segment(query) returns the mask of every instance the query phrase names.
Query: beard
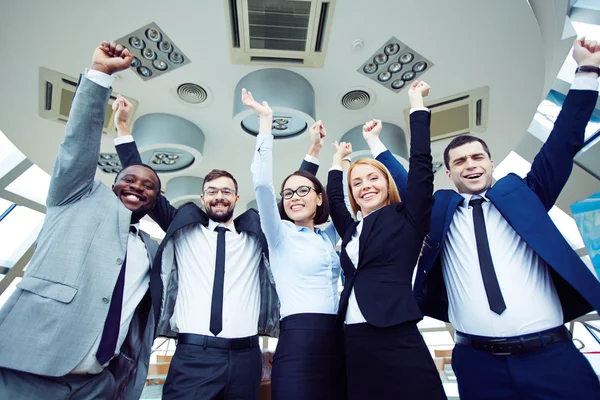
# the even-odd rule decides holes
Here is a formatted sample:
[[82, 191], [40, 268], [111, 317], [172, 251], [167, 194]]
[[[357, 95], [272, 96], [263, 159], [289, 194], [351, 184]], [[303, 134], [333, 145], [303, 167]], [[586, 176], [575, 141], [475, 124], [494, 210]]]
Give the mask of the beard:
[[[214, 221], [219, 223], [223, 223], [229, 221], [232, 217], [234, 212], [235, 204], [232, 205], [229, 201], [213, 201], [205, 205], [206, 212], [209, 218]], [[218, 204], [222, 204], [228, 207], [225, 212], [219, 212], [217, 213], [212, 210], [213, 205], [214, 206]]]

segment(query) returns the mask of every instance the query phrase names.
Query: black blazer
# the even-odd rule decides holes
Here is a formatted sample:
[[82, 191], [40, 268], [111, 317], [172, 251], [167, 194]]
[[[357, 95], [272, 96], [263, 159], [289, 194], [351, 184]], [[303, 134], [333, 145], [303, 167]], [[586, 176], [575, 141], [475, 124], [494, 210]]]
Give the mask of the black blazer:
[[340, 258], [345, 277], [345, 285], [341, 296], [338, 316], [340, 323], [344, 320], [352, 287], [354, 287], [356, 297], [362, 313], [370, 324], [379, 327], [389, 327], [406, 321], [419, 320], [422, 316], [412, 292], [412, 277], [430, 221], [430, 216], [433, 203], [433, 177], [429, 127], [430, 121], [430, 113], [426, 111], [416, 111], [410, 116], [411, 134], [411, 144], [407, 193], [400, 203], [388, 205], [374, 212], [365, 218], [359, 240], [359, 265], [355, 269], [346, 252], [346, 246], [356, 230], [358, 223], [353, 220], [344, 203], [342, 176], [342, 171], [329, 171], [328, 190], [332, 219], [339, 234], [342, 238], [342, 250]]
[[[169, 321], [173, 311], [178, 283], [169, 281], [168, 290], [168, 299], [163, 299], [164, 287], [160, 279], [162, 268], [162, 257], [165, 246], [175, 232], [184, 227], [193, 224], [208, 225], [209, 219], [205, 211], [192, 202], [187, 203], [178, 208], [173, 207], [163, 195], [159, 195], [155, 207], [149, 212], [149, 216], [159, 224], [166, 233], [156, 253], [150, 276], [162, 284], [151, 287], [152, 300], [156, 321], [159, 321], [159, 317], [162, 306], [166, 308], [161, 321], [157, 325], [158, 333], [162, 335], [173, 336], [170, 330]], [[258, 327], [259, 333], [270, 336], [278, 337], [279, 309], [279, 302], [273, 281], [269, 276], [268, 265], [264, 264], [260, 271], [261, 302]], [[259, 215], [255, 209], [249, 209], [233, 220], [238, 232], [245, 232], [255, 235], [260, 241], [265, 261], [268, 259], [268, 247], [266, 239], [261, 229]], [[115, 146], [123, 167], [143, 163], [134, 141]], [[299, 168], [316, 175], [319, 165], [304, 160]]]

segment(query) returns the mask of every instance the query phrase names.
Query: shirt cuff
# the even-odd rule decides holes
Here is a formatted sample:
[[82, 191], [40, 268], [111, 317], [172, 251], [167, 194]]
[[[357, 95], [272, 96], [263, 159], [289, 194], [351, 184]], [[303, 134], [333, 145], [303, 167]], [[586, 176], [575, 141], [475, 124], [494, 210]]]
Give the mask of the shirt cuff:
[[312, 156], [308, 154], [306, 154], [304, 160], [311, 163], [318, 165], [319, 165], [319, 159], [316, 157]]
[[598, 90], [598, 79], [588, 75], [580, 75], [576, 74], [573, 80], [571, 87], [572, 90]]
[[379, 140], [373, 144], [369, 146], [373, 157], [374, 158], [378, 157], [379, 155], [387, 150], [386, 146]]
[[114, 144], [115, 146], [127, 143], [131, 143], [134, 142], [134, 139], [132, 135], [128, 135], [124, 136], [120, 136], [114, 139]]
[[112, 88], [113, 77], [112, 76], [99, 71], [90, 69], [86, 69], [85, 74], [86, 78], [99, 85], [106, 88]]
[[342, 167], [337, 165], [333, 165], [330, 169], [329, 171], [335, 171], [333, 170], [338, 171], [343, 172], [343, 171]]
[[272, 149], [272, 145], [273, 141], [274, 138], [272, 134], [266, 134], [260, 133], [257, 136], [256, 149], [262, 149], [260, 148], [268, 149]]
[[429, 112], [430, 110], [426, 107], [414, 107], [416, 108], [411, 108], [410, 110], [410, 114], [414, 113], [412, 112], [421, 111], [425, 111]]

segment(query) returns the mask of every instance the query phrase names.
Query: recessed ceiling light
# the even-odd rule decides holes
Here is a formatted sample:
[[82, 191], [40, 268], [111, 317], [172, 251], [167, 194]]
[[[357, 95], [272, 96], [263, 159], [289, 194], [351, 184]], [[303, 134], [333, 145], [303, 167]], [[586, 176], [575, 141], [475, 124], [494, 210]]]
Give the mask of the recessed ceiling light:
[[160, 51], [167, 53], [171, 52], [173, 49], [172, 43], [166, 40], [161, 40], [163, 41], [159, 42], [158, 47]]
[[413, 65], [412, 70], [417, 73], [424, 71], [427, 67], [427, 63], [423, 61], [419, 61]]
[[160, 59], [157, 59], [153, 61], [152, 64], [157, 70], [162, 71], [166, 70], [168, 67], [167, 63], [164, 61]]
[[132, 62], [131, 67], [136, 68], [140, 66], [141, 66], [141, 64], [140, 60], [136, 57], [135, 56]]
[[147, 59], [149, 60], [153, 60], [157, 57], [155, 51], [148, 47], [142, 50], [142, 56]]
[[393, 89], [400, 89], [404, 87], [405, 83], [406, 82], [401, 79], [397, 79], [392, 82], [391, 85]]
[[399, 50], [400, 46], [396, 43], [391, 43], [386, 46], [385, 47], [384, 52], [388, 55], [392, 55], [396, 54]]
[[153, 28], [150, 28], [146, 30], [146, 37], [154, 42], [158, 42], [161, 40], [162, 36], [162, 35], [157, 29]]
[[391, 73], [387, 71], [384, 71], [378, 75], [378, 79], [383, 82], [387, 81], [391, 79]]
[[388, 66], [388, 71], [392, 73], [396, 73], [400, 71], [402, 68], [402, 64], [401, 64], [397, 62], [395, 63], [393, 63]]
[[374, 57], [373, 62], [378, 65], [384, 64], [387, 62], [388, 58], [388, 56], [387, 55], [383, 53], [379, 53]]
[[148, 68], [144, 66], [140, 66], [142, 67], [138, 67], [137, 70], [139, 74], [145, 77], [149, 77], [152, 76], [152, 71]]
[[407, 71], [402, 75], [402, 79], [405, 81], [409, 81], [415, 78], [416, 75], [415, 72], [411, 71]]
[[131, 45], [133, 47], [137, 49], [143, 49], [145, 46], [145, 42], [137, 36], [133, 36], [129, 38], [129, 42]]
[[174, 51], [169, 54], [169, 60], [174, 63], [177, 64], [179, 64], [183, 63], [184, 59], [182, 54], [176, 51]]
[[369, 63], [365, 65], [363, 69], [365, 73], [371, 74], [377, 71], [377, 65], [376, 65], [373, 63]]
[[405, 64], [409, 63], [413, 60], [414, 56], [414, 54], [413, 54], [409, 52], [402, 54], [399, 58], [399, 62], [403, 64]]

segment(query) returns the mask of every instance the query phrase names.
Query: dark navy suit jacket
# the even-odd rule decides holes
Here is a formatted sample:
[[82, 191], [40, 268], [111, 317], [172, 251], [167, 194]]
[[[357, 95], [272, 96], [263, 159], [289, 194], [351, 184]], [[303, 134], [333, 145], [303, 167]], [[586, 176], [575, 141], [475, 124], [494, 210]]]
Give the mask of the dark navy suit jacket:
[[411, 144], [410, 171], [406, 180], [406, 172], [399, 171], [407, 185], [397, 185], [401, 188], [407, 187], [400, 203], [392, 204], [375, 211], [364, 219], [359, 241], [359, 262], [356, 268], [350, 260], [345, 248], [356, 230], [358, 224], [349, 213], [344, 202], [342, 172], [334, 170], [329, 172], [327, 191], [329, 198], [332, 219], [336, 229], [342, 238], [340, 260], [345, 276], [344, 290], [341, 295], [338, 316], [338, 321], [343, 322], [353, 287], [363, 316], [370, 324], [379, 327], [388, 327], [408, 321], [421, 320], [422, 315], [412, 293], [411, 280], [428, 226], [433, 199], [433, 178], [429, 132], [430, 114], [425, 111], [417, 111], [411, 115]]
[[[600, 309], [600, 284], [553, 223], [548, 214], [569, 177], [572, 169], [574, 156], [583, 146], [585, 128], [596, 103], [598, 92], [589, 90], [571, 90], [565, 100], [560, 114], [548, 139], [533, 161], [531, 170], [525, 178], [510, 174], [496, 182], [485, 194], [517, 233], [548, 265], [563, 309], [564, 321], [567, 322], [591, 311]], [[442, 272], [441, 249], [456, 210], [464, 198], [454, 190], [440, 190], [435, 193], [430, 228], [418, 267], [414, 288], [416, 300], [425, 315], [448, 322], [448, 298]], [[402, 176], [404, 169], [388, 150], [376, 157], [398, 176]]]

